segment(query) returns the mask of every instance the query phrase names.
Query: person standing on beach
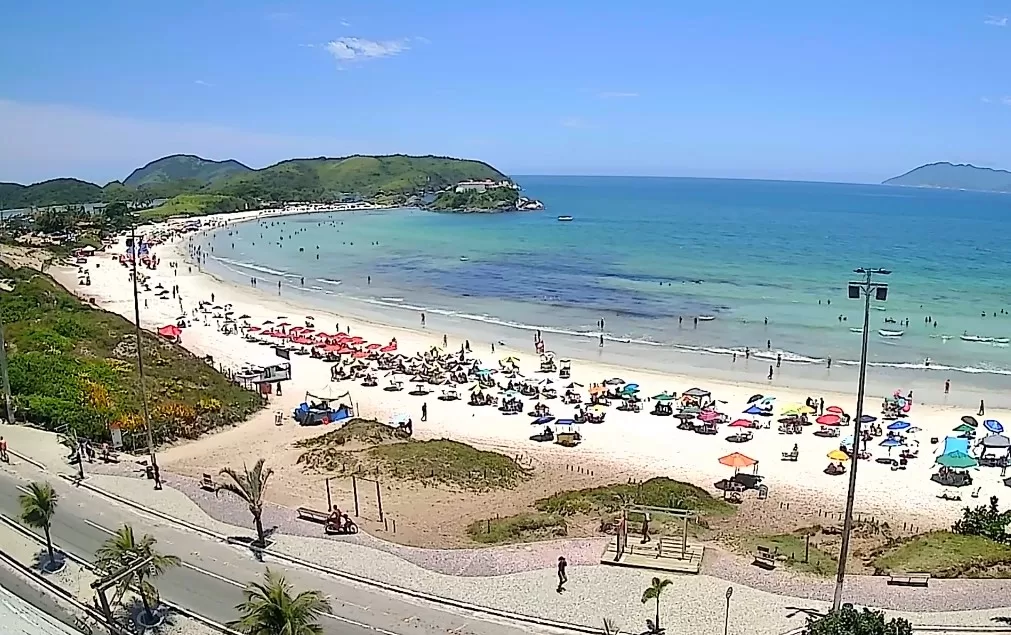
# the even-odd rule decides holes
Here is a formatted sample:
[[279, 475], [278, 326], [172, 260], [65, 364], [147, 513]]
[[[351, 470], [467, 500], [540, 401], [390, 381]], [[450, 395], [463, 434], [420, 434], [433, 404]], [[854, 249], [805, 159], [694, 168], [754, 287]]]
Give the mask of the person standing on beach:
[[946, 379], [944, 385], [944, 394], [948, 396], [950, 389], [950, 379]]
[[3, 436], [0, 436], [0, 461], [3, 461], [5, 463], [10, 463], [8, 451], [8, 445], [6, 441]]
[[443, 340], [444, 348], [448, 348], [448, 336], [445, 334], [444, 333]]
[[824, 413], [824, 398], [819, 398], [819, 415], [825, 414]]
[[599, 345], [598, 343], [599, 348], [603, 348], [604, 344], [604, 338], [603, 334], [600, 334], [599, 339]]
[[694, 317], [694, 328], [697, 328], [698, 324], [698, 317]]
[[420, 315], [421, 319], [421, 325], [424, 327], [426, 323], [426, 320], [424, 312], [423, 311]]
[[422, 403], [421, 414], [421, 419], [422, 423], [427, 421], [428, 411], [427, 406], [427, 402]]
[[982, 417], [983, 415], [984, 417], [985, 411], [984, 400], [981, 399], [978, 411], [978, 416]]
[[564, 590], [564, 586], [568, 580], [566, 572], [567, 562], [564, 556], [559, 556], [557, 566], [558, 586], [556, 590], [557, 593], [562, 593]]
[[771, 340], [767, 340], [767, 350], [771, 350]]
[[768, 379], [770, 382], [773, 378], [774, 373], [773, 366], [771, 365], [769, 366]]
[[829, 357], [827, 359], [827, 368], [830, 369], [832, 364], [832, 359], [833, 358]]
[[781, 365], [782, 359], [781, 354], [777, 354], [776, 365], [777, 368], [781, 367]]

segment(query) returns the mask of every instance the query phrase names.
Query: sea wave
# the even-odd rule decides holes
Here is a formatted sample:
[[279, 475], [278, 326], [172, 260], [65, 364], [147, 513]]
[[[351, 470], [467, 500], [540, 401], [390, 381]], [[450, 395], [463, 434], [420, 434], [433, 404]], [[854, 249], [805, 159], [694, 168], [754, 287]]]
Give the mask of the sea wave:
[[321, 283], [334, 286], [342, 285], [342, 281], [325, 278], [317, 278], [316, 280]]
[[257, 272], [281, 277], [299, 279], [300, 275], [274, 269], [253, 263], [238, 261], [224, 257], [216, 256], [211, 255], [211, 259], [221, 263], [230, 265], [244, 269]]

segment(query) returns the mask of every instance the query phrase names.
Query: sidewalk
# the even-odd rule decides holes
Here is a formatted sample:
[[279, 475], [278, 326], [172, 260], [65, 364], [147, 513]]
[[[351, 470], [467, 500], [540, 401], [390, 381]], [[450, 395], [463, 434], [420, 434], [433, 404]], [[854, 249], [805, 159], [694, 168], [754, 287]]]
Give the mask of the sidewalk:
[[[274, 507], [264, 526], [278, 525], [273, 547], [277, 552], [371, 580], [496, 609], [598, 627], [604, 617], [615, 619], [627, 630], [642, 627], [654, 608], [639, 601], [655, 572], [598, 565], [599, 552], [591, 553], [592, 541], [567, 541], [502, 549], [431, 550], [402, 547], [366, 535], [335, 540], [306, 534], [319, 528], [305, 524], [305, 532], [288, 533], [293, 523], [291, 511]], [[885, 587], [883, 578], [855, 577], [847, 580], [847, 597], [859, 603], [905, 609], [888, 613], [905, 617], [916, 624], [941, 625], [993, 624], [990, 618], [1008, 613], [998, 607], [1011, 593], [1011, 582], [999, 581], [934, 580], [926, 591]], [[736, 557], [720, 555], [712, 568], [730, 572], [732, 577], [762, 576], [763, 586], [781, 586], [782, 594], [735, 582], [730, 615], [731, 633], [776, 635], [803, 625], [807, 611], [825, 611], [829, 603], [819, 598], [832, 583], [780, 574], [754, 573]], [[93, 467], [87, 485], [224, 536], [251, 536], [251, 519], [246, 508], [229, 497], [191, 491], [194, 485], [184, 478], [163, 473], [169, 485], [155, 493], [150, 482], [133, 476], [96, 474]], [[701, 635], [722, 633], [728, 582], [710, 575], [674, 576], [661, 604], [661, 621]], [[70, 472], [66, 465], [53, 462], [52, 437], [32, 430], [32, 456], [49, 466], [50, 472]], [[570, 562], [568, 590], [558, 595], [553, 564], [558, 555], [565, 555]], [[205, 508], [233, 520], [227, 523], [209, 516]], [[929, 608], [948, 609], [944, 613], [917, 612]]]

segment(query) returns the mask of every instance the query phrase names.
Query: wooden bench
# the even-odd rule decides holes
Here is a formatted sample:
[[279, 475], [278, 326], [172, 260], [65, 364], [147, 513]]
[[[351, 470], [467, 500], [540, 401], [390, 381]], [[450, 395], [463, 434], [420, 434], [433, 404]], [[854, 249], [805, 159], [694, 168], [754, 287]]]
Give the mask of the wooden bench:
[[326, 523], [330, 515], [328, 512], [320, 511], [305, 507], [297, 507], [296, 512], [299, 519], [322, 524]]
[[758, 546], [755, 551], [753, 565], [769, 570], [775, 569], [776, 565], [776, 557], [778, 553], [776, 549], [771, 549], [765, 546]]
[[929, 586], [930, 573], [905, 573], [901, 574], [890, 575], [887, 584], [897, 586], [921, 587], [925, 588]]
[[204, 473], [201, 480], [200, 485], [201, 488], [208, 491], [212, 491], [216, 490], [216, 486], [210, 474]]

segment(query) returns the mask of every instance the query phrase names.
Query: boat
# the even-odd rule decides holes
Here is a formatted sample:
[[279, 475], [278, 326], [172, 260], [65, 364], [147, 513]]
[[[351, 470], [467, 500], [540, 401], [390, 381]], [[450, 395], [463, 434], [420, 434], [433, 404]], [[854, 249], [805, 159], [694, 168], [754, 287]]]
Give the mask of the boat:
[[1008, 339], [1010, 338], [996, 338], [992, 341], [997, 344], [1008, 344], [1011, 340]]
[[850, 327], [850, 331], [854, 333], [862, 333], [863, 331], [863, 329], [859, 327]]
[[466, 262], [469, 261], [469, 258], [465, 256], [460, 256], [459, 260], [462, 262]]
[[893, 338], [894, 337], [901, 337], [904, 333], [904, 331], [897, 331], [881, 329], [878, 332], [880, 336]]
[[963, 334], [960, 337], [961, 340], [969, 342], [974, 342], [989, 343], [994, 341], [994, 338], [974, 335]]
[[574, 220], [573, 216], [569, 215], [561, 215], [557, 217], [557, 220], [561, 222], [568, 222]]
[[706, 322], [715, 320], [715, 316], [709, 315], [698, 316], [698, 320], [701, 321]]

